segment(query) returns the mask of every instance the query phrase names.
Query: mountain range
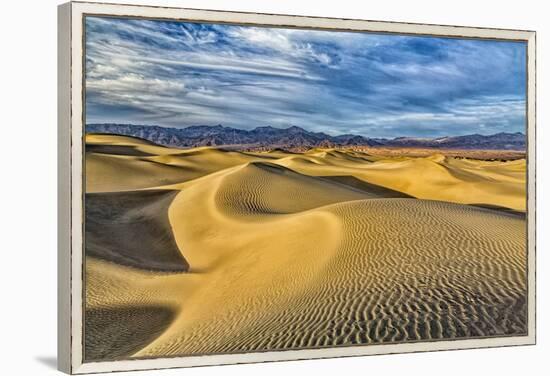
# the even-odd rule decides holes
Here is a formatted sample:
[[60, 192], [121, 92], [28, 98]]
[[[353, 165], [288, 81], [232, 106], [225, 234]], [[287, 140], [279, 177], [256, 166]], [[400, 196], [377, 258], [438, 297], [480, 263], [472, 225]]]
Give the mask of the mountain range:
[[522, 133], [498, 133], [491, 135], [473, 134], [469, 135], [432, 138], [399, 137], [391, 139], [383, 138], [371, 138], [358, 135], [348, 134], [333, 136], [320, 132], [311, 132], [296, 126], [285, 128], [278, 128], [267, 126], [258, 127], [251, 130], [244, 130], [220, 125], [214, 126], [207, 126], [201, 125], [182, 128], [174, 128], [146, 125], [102, 123], [104, 124], [86, 124], [86, 133], [99, 133], [116, 134], [137, 137], [162, 145], [176, 147], [221, 146], [225, 145], [261, 148], [298, 148], [352, 146], [406, 147], [452, 149], [507, 150], [525, 150], [526, 144], [526, 136]]

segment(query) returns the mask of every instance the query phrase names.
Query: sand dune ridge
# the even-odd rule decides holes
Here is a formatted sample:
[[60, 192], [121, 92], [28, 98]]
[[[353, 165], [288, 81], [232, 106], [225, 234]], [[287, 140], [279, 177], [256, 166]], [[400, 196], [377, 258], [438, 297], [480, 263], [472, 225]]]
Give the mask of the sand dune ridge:
[[119, 358], [274, 350], [526, 334], [526, 257], [525, 236], [525, 161], [477, 161], [438, 155], [423, 157], [383, 157], [352, 150], [319, 149], [297, 154], [277, 150], [270, 153], [230, 151], [200, 148], [190, 150], [163, 148], [130, 138], [94, 134], [87, 153], [86, 270], [86, 359]]

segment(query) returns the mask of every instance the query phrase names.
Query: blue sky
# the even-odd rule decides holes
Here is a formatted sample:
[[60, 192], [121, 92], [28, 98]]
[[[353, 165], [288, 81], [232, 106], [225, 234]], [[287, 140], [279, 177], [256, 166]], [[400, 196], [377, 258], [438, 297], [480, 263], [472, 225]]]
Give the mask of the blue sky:
[[86, 123], [110, 122], [183, 127], [194, 125], [221, 125], [247, 129], [268, 125], [283, 128], [294, 126], [335, 135], [349, 133], [372, 137], [396, 137], [400, 136], [433, 137], [476, 133], [525, 132], [525, 43], [512, 42], [272, 28], [109, 18], [86, 17]]

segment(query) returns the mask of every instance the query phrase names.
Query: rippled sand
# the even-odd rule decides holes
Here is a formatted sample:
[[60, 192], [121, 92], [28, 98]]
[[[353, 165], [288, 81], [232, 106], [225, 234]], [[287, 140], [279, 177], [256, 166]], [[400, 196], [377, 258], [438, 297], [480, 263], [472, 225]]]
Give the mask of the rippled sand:
[[373, 156], [359, 151], [314, 150], [301, 154], [281, 152], [245, 153], [204, 148], [182, 150], [160, 147], [130, 137], [87, 135], [87, 163], [85, 359], [92, 360], [283, 349], [526, 334], [526, 273], [525, 160], [494, 162], [450, 158], [439, 154], [421, 158]]

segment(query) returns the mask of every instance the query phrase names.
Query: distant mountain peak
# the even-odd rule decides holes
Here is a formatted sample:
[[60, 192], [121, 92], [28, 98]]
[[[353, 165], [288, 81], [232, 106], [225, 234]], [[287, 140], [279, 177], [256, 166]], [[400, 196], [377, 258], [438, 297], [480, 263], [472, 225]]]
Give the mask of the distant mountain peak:
[[285, 129], [288, 131], [294, 131], [307, 132], [306, 130], [297, 126], [291, 126]]

